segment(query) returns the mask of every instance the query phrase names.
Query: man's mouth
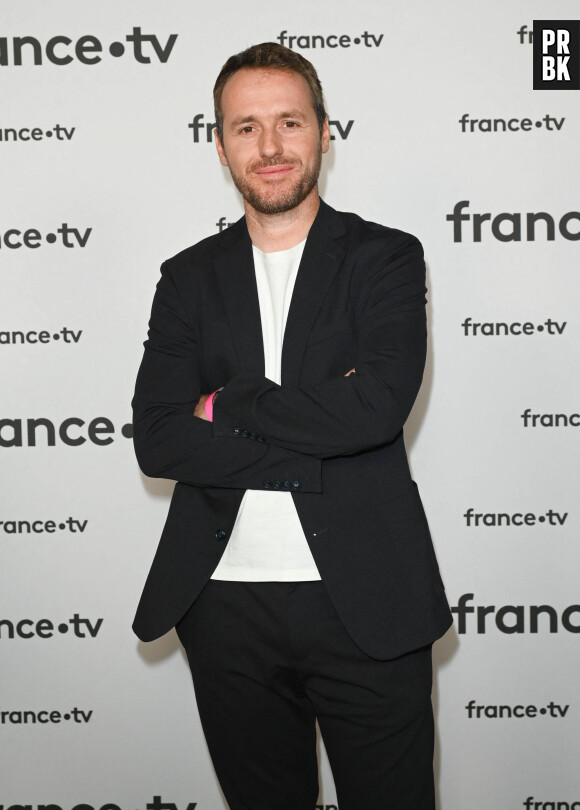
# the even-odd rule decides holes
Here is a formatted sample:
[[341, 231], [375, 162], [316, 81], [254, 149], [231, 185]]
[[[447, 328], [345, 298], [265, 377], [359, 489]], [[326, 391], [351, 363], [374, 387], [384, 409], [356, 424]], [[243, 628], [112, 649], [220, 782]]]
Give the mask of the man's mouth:
[[274, 165], [266, 166], [254, 170], [254, 173], [260, 176], [260, 177], [273, 179], [280, 178], [286, 175], [294, 169], [294, 164], [276, 164]]

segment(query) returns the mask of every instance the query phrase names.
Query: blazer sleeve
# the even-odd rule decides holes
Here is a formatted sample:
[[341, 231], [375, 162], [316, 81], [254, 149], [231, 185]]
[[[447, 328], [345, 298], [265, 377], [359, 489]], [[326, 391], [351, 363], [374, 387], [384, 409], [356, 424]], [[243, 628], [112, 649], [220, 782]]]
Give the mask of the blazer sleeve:
[[162, 275], [155, 294], [143, 359], [138, 374], [133, 402], [133, 428], [135, 452], [141, 469], [148, 476], [174, 479], [191, 485], [263, 490], [264, 479], [300, 480], [302, 491], [321, 492], [321, 464], [319, 460], [292, 450], [271, 445], [260, 435], [247, 431], [215, 437], [211, 424], [192, 415], [201, 392], [200, 365], [195, 327], [185, 313], [180, 296], [167, 263], [161, 267]]
[[335, 456], [352, 454], [384, 444], [394, 439], [402, 429], [421, 385], [426, 353], [425, 270], [422, 246], [415, 237], [405, 233], [395, 249], [385, 250], [364, 271], [365, 283], [356, 300], [355, 316], [358, 339], [356, 373], [322, 380], [318, 383], [293, 389], [283, 388], [265, 378], [241, 372], [226, 385], [215, 402], [213, 429], [216, 436], [230, 435], [234, 424], [262, 434], [269, 444], [322, 459]]

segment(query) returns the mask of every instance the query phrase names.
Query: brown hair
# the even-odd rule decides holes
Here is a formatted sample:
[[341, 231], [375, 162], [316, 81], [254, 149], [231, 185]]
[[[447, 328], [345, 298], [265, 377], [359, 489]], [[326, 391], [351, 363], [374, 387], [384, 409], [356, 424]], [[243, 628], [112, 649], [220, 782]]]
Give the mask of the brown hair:
[[247, 68], [253, 69], [258, 68], [291, 71], [300, 75], [306, 80], [310, 90], [313, 105], [321, 132], [326, 115], [321, 84], [315, 69], [311, 63], [301, 55], [282, 45], [270, 41], [252, 46], [228, 59], [222, 68], [215, 83], [213, 94], [216, 125], [219, 138], [223, 141], [223, 117], [221, 107], [221, 100], [224, 87], [229, 78], [240, 69]]

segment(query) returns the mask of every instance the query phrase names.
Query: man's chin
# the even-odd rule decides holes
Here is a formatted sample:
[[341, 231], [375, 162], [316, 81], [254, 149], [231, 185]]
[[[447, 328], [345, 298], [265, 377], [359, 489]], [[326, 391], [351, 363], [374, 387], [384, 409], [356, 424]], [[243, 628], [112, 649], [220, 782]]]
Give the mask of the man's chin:
[[301, 184], [297, 187], [288, 189], [284, 191], [280, 189], [270, 189], [269, 192], [258, 191], [254, 188], [247, 186], [237, 187], [242, 194], [244, 201], [260, 214], [280, 214], [292, 210], [302, 203], [308, 196], [316, 185], [316, 181], [314, 184]]
[[268, 215], [282, 214], [295, 208], [303, 202], [310, 194], [317, 184], [320, 169], [319, 165], [299, 178], [297, 182], [289, 176], [285, 178], [267, 180], [257, 185], [237, 176], [232, 173], [232, 178], [245, 203], [249, 205], [259, 214]]
[[244, 200], [251, 205], [254, 210], [261, 214], [271, 215], [284, 213], [297, 207], [302, 202], [304, 198], [296, 197], [289, 199], [282, 199], [266, 200], [262, 198], [253, 198], [245, 197]]

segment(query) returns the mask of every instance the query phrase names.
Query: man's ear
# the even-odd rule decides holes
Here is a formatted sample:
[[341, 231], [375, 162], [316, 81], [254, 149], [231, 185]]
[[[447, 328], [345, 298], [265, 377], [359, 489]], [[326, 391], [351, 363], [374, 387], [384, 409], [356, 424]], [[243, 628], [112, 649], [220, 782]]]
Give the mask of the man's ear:
[[218, 153], [219, 159], [222, 165], [227, 166], [229, 165], [223, 146], [218, 133], [217, 129], [214, 130], [216, 148]]
[[321, 149], [322, 153], [327, 153], [329, 148], [330, 142], [330, 134], [328, 116], [326, 116], [323, 125], [321, 135]]

